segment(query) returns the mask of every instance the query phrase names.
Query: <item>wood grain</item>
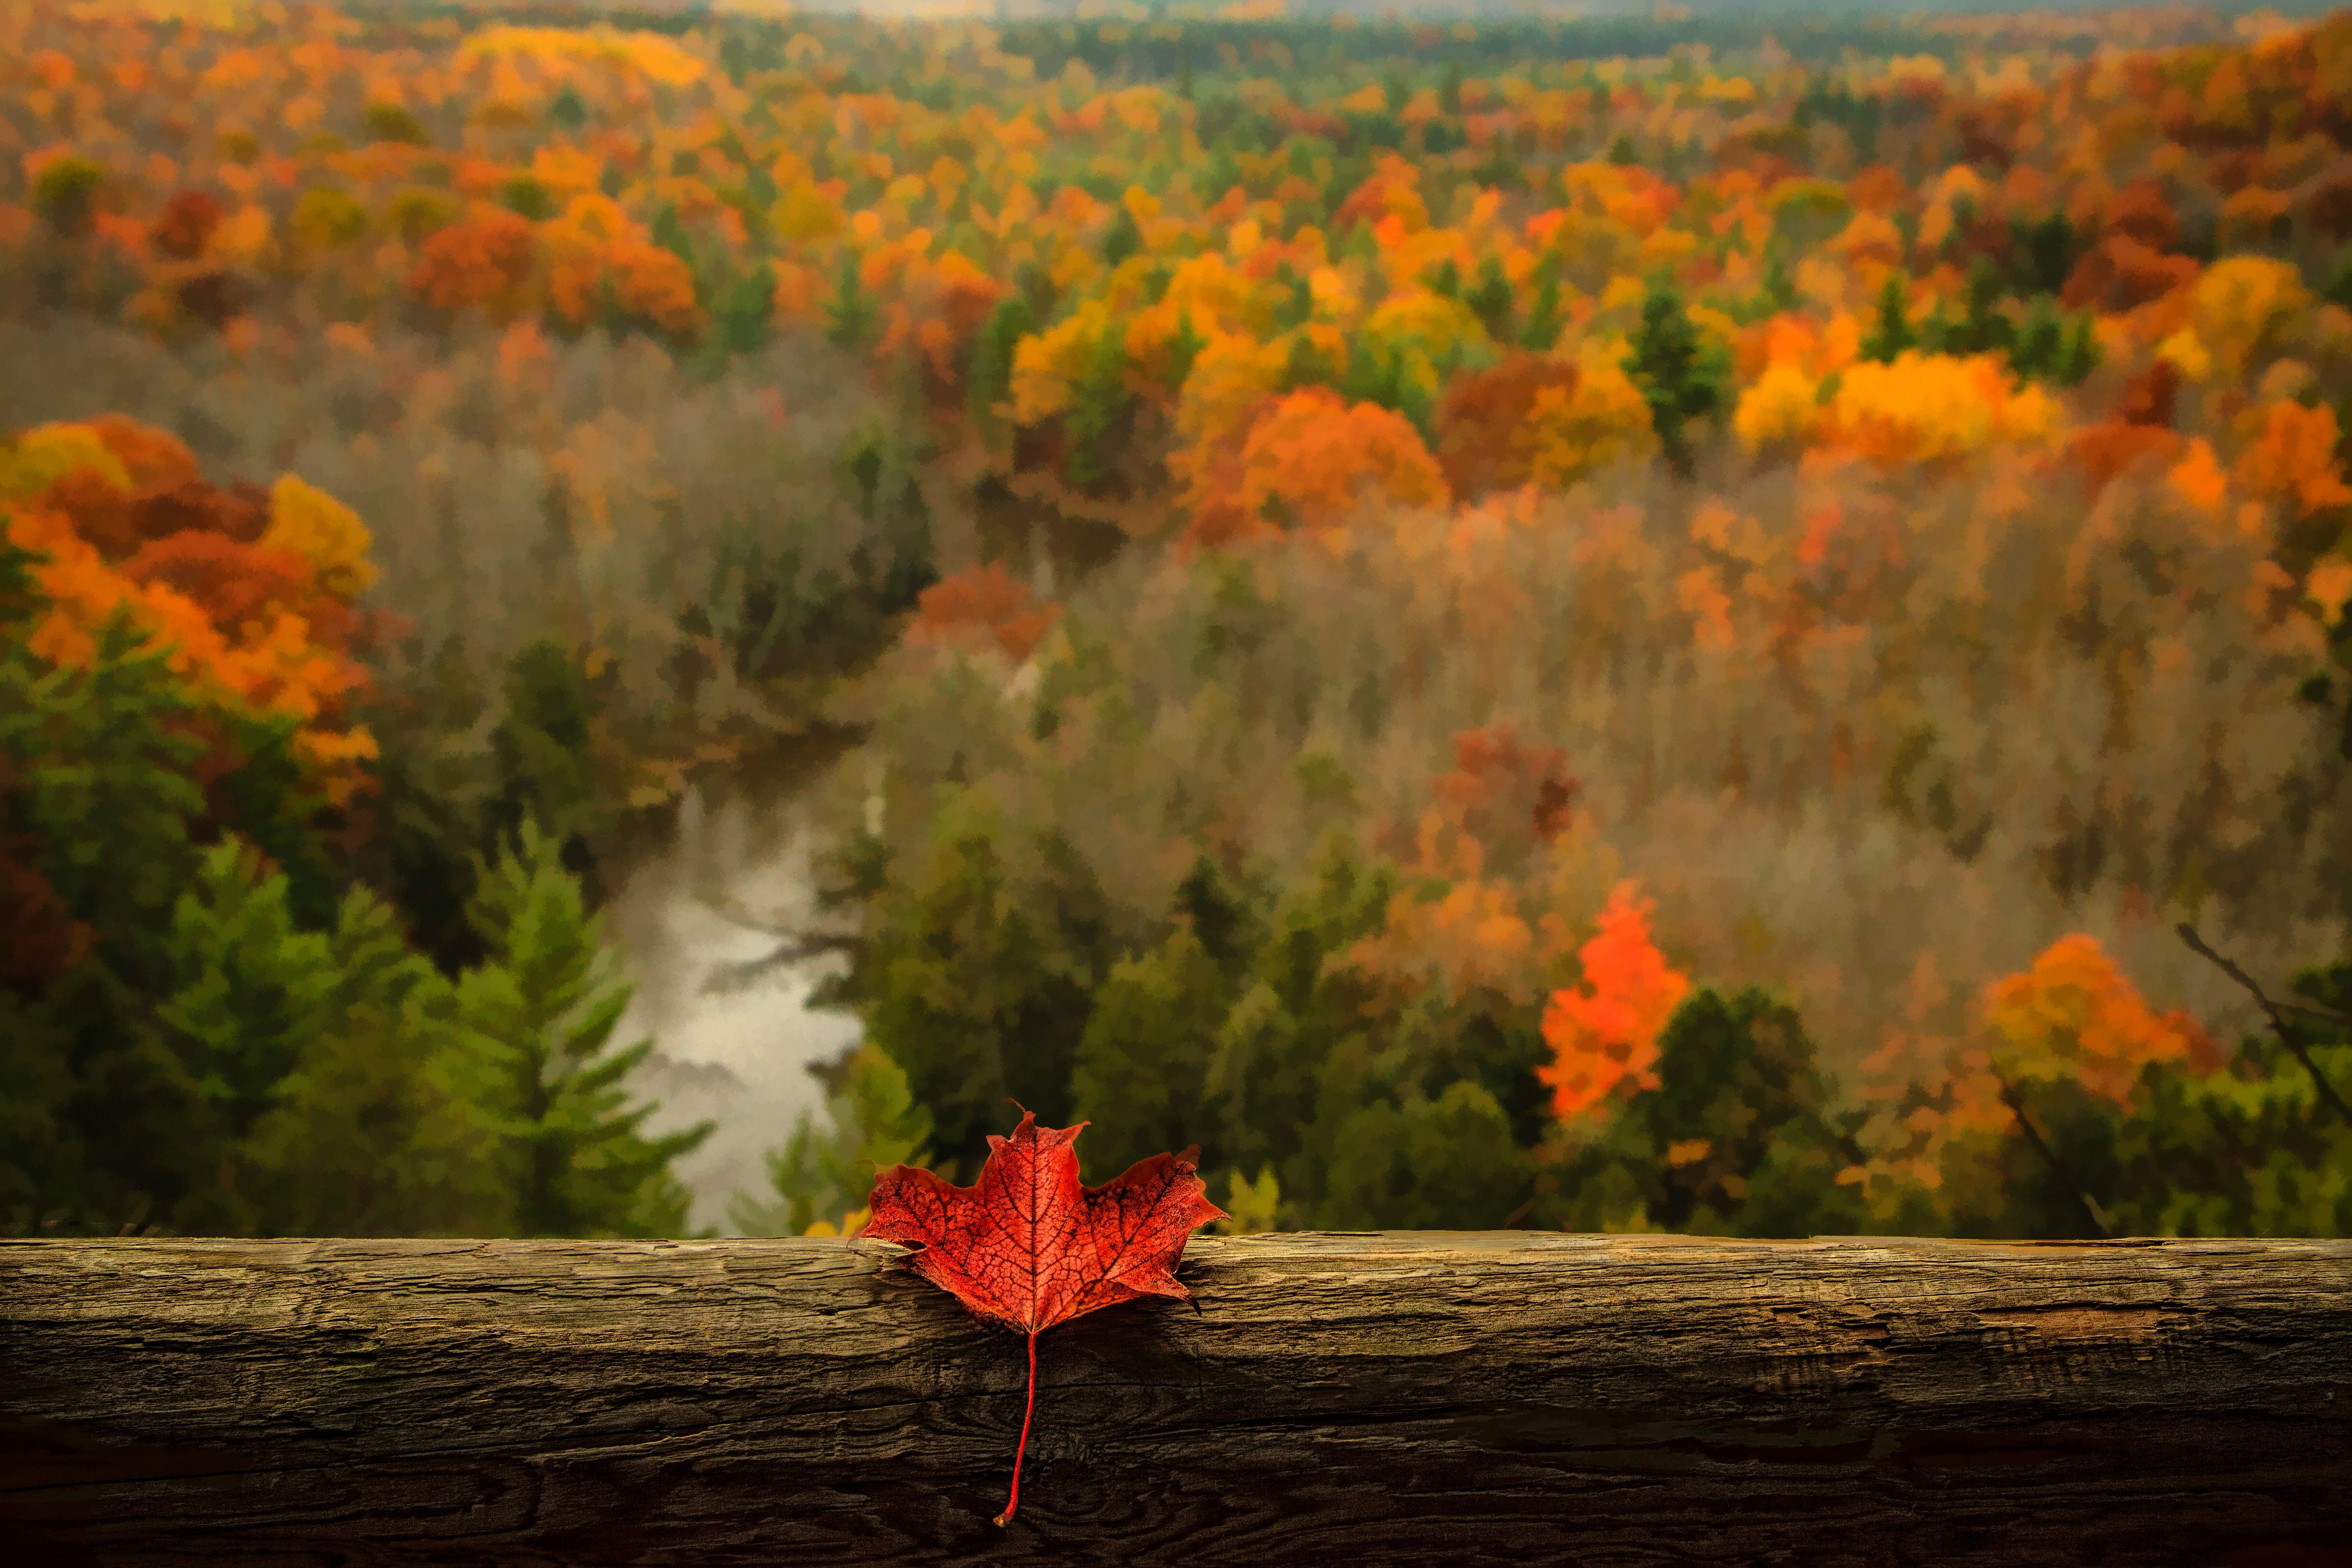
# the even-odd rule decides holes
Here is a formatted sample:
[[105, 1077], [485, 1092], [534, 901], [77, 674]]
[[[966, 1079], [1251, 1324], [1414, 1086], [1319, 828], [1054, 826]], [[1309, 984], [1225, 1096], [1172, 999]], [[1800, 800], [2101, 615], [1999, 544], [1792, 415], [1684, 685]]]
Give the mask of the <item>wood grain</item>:
[[2236, 1563], [2352, 1564], [2352, 1242], [2226, 1241], [2015, 1246], [1855, 1238], [1785, 1243], [1504, 1233], [1196, 1238], [1181, 1270], [1200, 1305], [1136, 1302], [1059, 1327], [1041, 1340], [1038, 1419], [1018, 1518], [996, 1530], [1022, 1406], [1021, 1341], [974, 1322], [875, 1243], [815, 1240], [679, 1242], [0, 1241], [0, 1540], [35, 1543], [38, 1563]]

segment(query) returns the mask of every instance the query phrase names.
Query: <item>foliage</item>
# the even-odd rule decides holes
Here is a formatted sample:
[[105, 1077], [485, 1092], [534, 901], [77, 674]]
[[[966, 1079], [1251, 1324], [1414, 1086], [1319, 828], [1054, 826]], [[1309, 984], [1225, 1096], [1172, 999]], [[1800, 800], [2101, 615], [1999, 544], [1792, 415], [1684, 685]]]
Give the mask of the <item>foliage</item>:
[[[0, 192], [0, 334], [14, 363], [0, 461], [0, 1204], [12, 1226], [639, 1232], [682, 1223], [666, 1163], [688, 1145], [643, 1133], [595, 914], [698, 776], [863, 736], [818, 793], [861, 943], [833, 999], [859, 1012], [873, 1056], [782, 1172], [816, 1225], [846, 1218], [841, 1162], [929, 1115], [948, 1165], [974, 1171], [1008, 1093], [1114, 1160], [1198, 1140], [1241, 1225], [1541, 1224], [1948, 1230], [2004, 1235], [2342, 1226], [2345, 1148], [2309, 1069], [2165, 934], [2185, 918], [2318, 986], [2345, 952], [2352, 335], [2346, 22], [2186, 12], [1973, 18], [1656, 16], [931, 21], [299, 9], [259, 27], [229, 11], [19, 6], [0, 20], [0, 90], [20, 153]], [[2309, 1017], [2293, 1043], [2340, 1078], [2347, 1047]]]
[[1292, 393], [1268, 406], [1252, 425], [1238, 454], [1229, 461], [1216, 461], [1196, 473], [1190, 538], [1202, 544], [1236, 542], [1273, 530], [1323, 530], [1338, 526], [1368, 504], [1443, 505], [1448, 498], [1444, 479], [1409, 422], [1370, 403], [1349, 404], [1320, 388]]
[[856, 1048], [838, 1068], [825, 1110], [832, 1127], [821, 1131], [813, 1112], [803, 1111], [788, 1142], [768, 1156], [768, 1175], [776, 1198], [764, 1203], [739, 1199], [730, 1211], [730, 1221], [749, 1235], [853, 1235], [867, 1216], [866, 1197], [877, 1173], [895, 1165], [922, 1165], [929, 1161], [930, 1118], [913, 1098], [905, 1074], [880, 1050], [869, 1045]]
[[[881, 1173], [871, 1190], [869, 1236], [914, 1247], [907, 1265], [982, 1317], [1028, 1337], [1030, 1407], [1034, 1412], [1036, 1337], [1045, 1330], [1085, 1313], [1147, 1295], [1190, 1299], [1172, 1270], [1192, 1229], [1223, 1215], [1207, 1198], [1192, 1162], [1197, 1151], [1155, 1153], [1106, 1184], [1083, 1189], [1073, 1145], [1083, 1127], [1044, 1129], [1025, 1111], [1011, 1136], [990, 1136], [990, 1154], [972, 1187], [955, 1187], [929, 1171], [898, 1164]], [[1030, 1422], [1025, 1415], [1008, 1505], [994, 1522], [1003, 1526], [1017, 1509], [1020, 1465]]]
[[1679, 297], [1670, 289], [1654, 285], [1643, 300], [1640, 326], [1622, 366], [1640, 388], [1668, 462], [1680, 472], [1689, 470], [1693, 449], [1685, 432], [1690, 421], [1717, 413], [1725, 403], [1724, 367], [1719, 349], [1702, 342]]
[[688, 1197], [668, 1169], [671, 1160], [698, 1147], [712, 1130], [709, 1123], [651, 1138], [641, 1130], [654, 1105], [627, 1106], [623, 1079], [655, 1047], [651, 1039], [607, 1051], [631, 991], [613, 975], [597, 919], [587, 911], [578, 881], [562, 868], [558, 844], [526, 818], [511, 847], [480, 868], [468, 916], [487, 946], [489, 963], [467, 973], [457, 987], [459, 1010], [487, 1042], [487, 1069], [498, 1084], [488, 1103], [500, 1121], [503, 1173], [515, 1202], [514, 1226], [526, 1236], [664, 1236], [682, 1230]]
[[338, 788], [355, 790], [353, 748], [302, 743], [316, 700], [288, 712], [287, 686], [240, 680], [240, 640], [289, 598], [309, 613], [278, 620], [286, 637], [349, 635], [332, 613], [373, 577], [368, 531], [346, 507], [290, 476], [251, 497], [203, 485], [178, 443], [122, 422], [37, 431], [7, 454], [17, 509], [0, 563], [0, 878], [11, 889], [5, 1048], [19, 1098], [0, 1132], [0, 1213], [10, 1228], [165, 1228], [229, 1234], [496, 1234], [521, 1223], [675, 1230], [684, 1215], [666, 1167], [697, 1135], [644, 1141], [614, 1085], [645, 1049], [596, 1059], [625, 994], [597, 984], [598, 942], [577, 882], [529, 829], [520, 862], [502, 859], [475, 912], [488, 963], [453, 982], [408, 943], [398, 912], [340, 868], [330, 836]]
[[1688, 988], [1688, 978], [1669, 968], [1648, 938], [1648, 909], [1633, 898], [1630, 886], [1620, 886], [1598, 918], [1599, 931], [1578, 952], [1584, 977], [1583, 987], [1555, 992], [1544, 1014], [1543, 1031], [1555, 1060], [1538, 1075], [1553, 1089], [1554, 1113], [1567, 1121], [1602, 1108], [1621, 1084], [1636, 1090], [1657, 1089], [1658, 1036]]

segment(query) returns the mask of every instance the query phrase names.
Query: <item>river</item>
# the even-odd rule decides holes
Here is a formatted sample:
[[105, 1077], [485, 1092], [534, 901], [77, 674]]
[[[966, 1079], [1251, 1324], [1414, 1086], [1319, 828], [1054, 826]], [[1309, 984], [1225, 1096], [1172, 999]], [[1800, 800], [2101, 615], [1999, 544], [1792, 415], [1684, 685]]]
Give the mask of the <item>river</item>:
[[652, 1036], [656, 1048], [629, 1081], [635, 1097], [660, 1102], [647, 1130], [667, 1131], [710, 1118], [717, 1130], [676, 1168], [692, 1194], [691, 1226], [740, 1235], [727, 1215], [730, 1196], [770, 1197], [762, 1155], [786, 1139], [802, 1110], [822, 1110], [823, 1089], [805, 1068], [854, 1046], [860, 1031], [853, 1016], [807, 1007], [812, 989], [842, 961], [838, 956], [791, 958], [789, 932], [817, 925], [810, 863], [820, 837], [795, 790], [714, 784], [689, 786], [678, 807], [675, 837], [662, 852], [646, 857], [625, 877], [608, 910], [608, 934], [621, 945], [637, 989], [614, 1039], [624, 1044]]

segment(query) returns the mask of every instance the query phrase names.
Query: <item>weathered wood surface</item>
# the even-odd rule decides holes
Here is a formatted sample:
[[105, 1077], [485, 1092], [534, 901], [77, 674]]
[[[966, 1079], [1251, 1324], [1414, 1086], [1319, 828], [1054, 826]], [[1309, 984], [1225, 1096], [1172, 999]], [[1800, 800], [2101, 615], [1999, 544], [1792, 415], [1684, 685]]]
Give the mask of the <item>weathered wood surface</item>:
[[1022, 1409], [1022, 1344], [892, 1264], [897, 1248], [858, 1242], [0, 1242], [0, 1536], [15, 1563], [1937, 1563], [2352, 1564], [2352, 1242], [2178, 1242], [2017, 1246], [1873, 1240], [1768, 1243], [1511, 1234], [1196, 1238], [1181, 1270], [1201, 1308], [1137, 1302], [1059, 1327], [1041, 1339], [1037, 1428], [1015, 1521], [995, 1529]]

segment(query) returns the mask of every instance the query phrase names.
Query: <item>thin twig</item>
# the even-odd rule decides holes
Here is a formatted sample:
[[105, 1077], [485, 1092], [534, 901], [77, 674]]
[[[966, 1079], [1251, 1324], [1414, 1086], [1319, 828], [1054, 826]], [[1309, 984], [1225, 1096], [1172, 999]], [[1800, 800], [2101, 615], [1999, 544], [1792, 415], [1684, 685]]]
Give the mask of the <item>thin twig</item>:
[[2250, 993], [2269, 1019], [2274, 1033], [2309, 1074], [2322, 1100], [2348, 1126], [2352, 1126], [2352, 1110], [2318, 1068], [2284, 1014], [2292, 1011], [2352, 1026], [2352, 1019], [2326, 1009], [2273, 1002], [2247, 973], [2207, 944], [2190, 924], [2180, 921], [2175, 931], [2190, 949], [2211, 962]]
[[2072, 1194], [2098, 1239], [2111, 1239], [2112, 1234], [2102, 1207], [2074, 1178], [2050, 1142], [2046, 1140], [2027, 1113], [2021, 1095], [2006, 1077], [1997, 1072], [1994, 1076], [2000, 1088], [2000, 1097], [2029, 1141], [2064, 1188]]

